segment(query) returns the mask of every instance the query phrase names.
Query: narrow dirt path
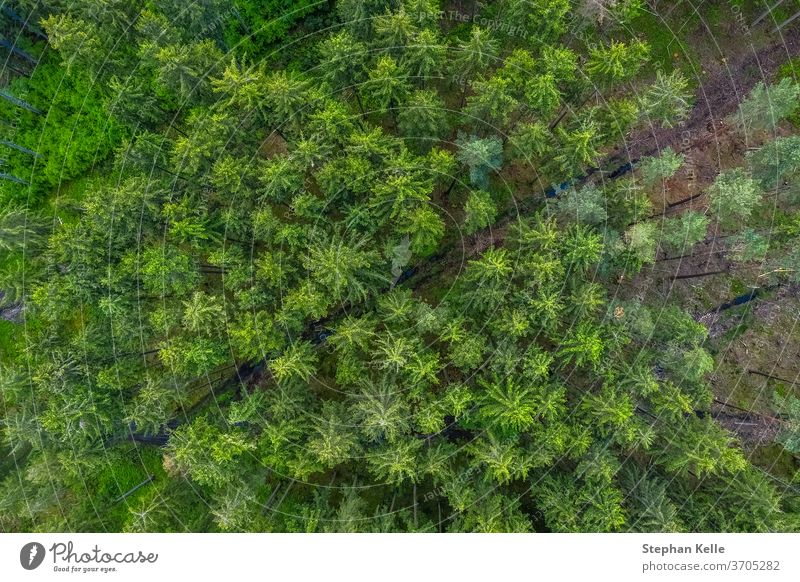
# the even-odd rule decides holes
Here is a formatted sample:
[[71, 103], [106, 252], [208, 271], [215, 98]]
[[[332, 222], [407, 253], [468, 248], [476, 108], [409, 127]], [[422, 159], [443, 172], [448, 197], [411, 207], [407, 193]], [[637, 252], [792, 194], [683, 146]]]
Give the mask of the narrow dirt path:
[[800, 56], [800, 25], [785, 29], [781, 37], [775, 35], [775, 41], [761, 49], [753, 50], [752, 46], [741, 54], [733, 55], [721, 64], [708, 63], [704, 65], [709, 72], [707, 77], [700, 85], [695, 96], [695, 104], [687, 121], [676, 128], [648, 128], [633, 133], [628, 141], [615, 156], [618, 163], [655, 153], [669, 146], [678, 151], [690, 151], [697, 148], [698, 144], [702, 146], [716, 144], [723, 140], [728, 130], [724, 120], [736, 111], [739, 104], [759, 81], [767, 83], [773, 80], [778, 68], [789, 59]]

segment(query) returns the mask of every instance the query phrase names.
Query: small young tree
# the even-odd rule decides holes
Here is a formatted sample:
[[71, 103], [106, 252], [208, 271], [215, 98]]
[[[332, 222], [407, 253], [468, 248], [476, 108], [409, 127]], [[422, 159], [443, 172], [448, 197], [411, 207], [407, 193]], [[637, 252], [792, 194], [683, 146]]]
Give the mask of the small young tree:
[[734, 236], [729, 242], [730, 246], [729, 248], [730, 258], [738, 262], [763, 261], [769, 249], [769, 240], [751, 228], [746, 228], [740, 233]]
[[765, 190], [771, 190], [780, 188], [785, 184], [794, 189], [798, 188], [800, 169], [800, 136], [789, 136], [787, 137], [779, 137], [769, 142], [757, 150], [747, 154], [748, 162], [753, 175]]
[[211, 422], [207, 416], [201, 416], [175, 431], [170, 438], [168, 452], [173, 459], [178, 470], [187, 474], [199, 484], [219, 487], [233, 479], [236, 474], [234, 470], [239, 456], [255, 447], [239, 429], [225, 431]]
[[336, 10], [342, 23], [354, 34], [360, 38], [369, 38], [372, 32], [373, 24], [377, 17], [389, 11], [396, 10], [400, 4], [399, 0], [343, 0], [336, 3]]
[[610, 44], [591, 47], [589, 51], [589, 57], [586, 68], [591, 76], [601, 82], [613, 84], [634, 76], [647, 61], [650, 53], [649, 46], [640, 40], [634, 40], [630, 45], [613, 39]]
[[414, 78], [424, 87], [428, 79], [440, 77], [444, 65], [446, 54], [446, 47], [435, 32], [428, 28], [417, 33], [406, 47], [403, 57], [403, 62], [410, 75]]
[[470, 117], [473, 124], [477, 126], [487, 126], [492, 130], [501, 131], [508, 123], [512, 113], [519, 105], [510, 92], [511, 82], [507, 79], [496, 75], [486, 80], [482, 79], [472, 82], [472, 88], [474, 92], [467, 100], [467, 106], [464, 111]]
[[417, 31], [417, 27], [415, 21], [414, 16], [402, 9], [395, 12], [387, 12], [374, 18], [372, 24], [375, 43], [384, 49], [389, 53], [397, 56], [401, 55], [405, 47], [410, 43], [413, 36]]
[[800, 104], [800, 85], [789, 78], [784, 78], [778, 83], [768, 87], [763, 82], [759, 82], [744, 101], [740, 105], [738, 113], [738, 120], [744, 130], [769, 130], [775, 128], [779, 122], [793, 114]]
[[558, 152], [553, 161], [566, 176], [570, 178], [579, 175], [588, 166], [595, 164], [599, 154], [596, 148], [598, 140], [598, 127], [593, 121], [583, 122], [573, 129], [569, 131], [559, 127], [557, 131], [558, 139]]
[[420, 206], [408, 213], [407, 223], [400, 228], [400, 232], [411, 237], [410, 244], [411, 252], [422, 257], [428, 256], [435, 251], [445, 232], [445, 224], [441, 217], [429, 206]]
[[534, 3], [527, 0], [505, 0], [508, 22], [518, 23], [526, 27], [526, 31], [532, 38], [536, 38], [544, 45], [555, 44], [559, 37], [567, 31], [570, 11], [572, 9], [570, 0], [538, 0]]
[[552, 137], [546, 125], [540, 122], [532, 122], [530, 123], [521, 123], [515, 126], [510, 138], [509, 142], [515, 157], [529, 164], [537, 160], [544, 158], [546, 153], [552, 148]]
[[464, 229], [467, 234], [472, 234], [481, 229], [489, 226], [494, 222], [497, 212], [496, 206], [489, 192], [478, 190], [472, 190], [465, 205], [466, 218], [465, 216]]
[[323, 78], [335, 92], [349, 92], [353, 90], [364, 80], [368, 53], [367, 47], [362, 43], [358, 41], [345, 29], [325, 39], [319, 46], [320, 60], [320, 69]]
[[702, 214], [691, 210], [685, 212], [676, 218], [668, 218], [664, 220], [661, 236], [661, 246], [668, 252], [674, 254], [684, 254], [690, 252], [692, 247], [705, 238], [709, 222], [708, 218]]
[[667, 180], [674, 176], [685, 160], [685, 155], [676, 153], [670, 146], [663, 149], [658, 157], [647, 157], [642, 160], [639, 165], [641, 180], [649, 187], [653, 186], [664, 180]]
[[783, 424], [783, 428], [778, 436], [778, 440], [789, 453], [796, 454], [800, 453], [800, 399], [791, 394], [783, 395], [775, 393], [774, 400], [776, 409], [787, 417], [787, 421]]
[[540, 401], [534, 387], [524, 385], [509, 377], [501, 379], [496, 377], [491, 381], [481, 381], [484, 390], [479, 401], [477, 414], [481, 424], [492, 430], [495, 434], [513, 436], [527, 429], [534, 423], [540, 408]]
[[277, 71], [265, 77], [262, 96], [265, 103], [270, 121], [276, 126], [296, 125], [307, 116], [310, 111], [309, 102], [309, 82], [300, 75], [292, 72]]
[[563, 254], [565, 265], [579, 271], [584, 271], [599, 261], [604, 248], [603, 239], [601, 235], [593, 231], [590, 227], [583, 225], [573, 225], [566, 232], [561, 246], [561, 250]]
[[721, 222], [730, 224], [734, 220], [745, 220], [749, 218], [757, 204], [761, 201], [762, 193], [758, 184], [741, 168], [725, 171], [719, 175], [710, 189], [710, 207]]
[[526, 104], [532, 111], [536, 115], [544, 119], [550, 118], [556, 111], [562, 100], [562, 95], [558, 87], [555, 75], [548, 71], [547, 73], [528, 76], [524, 86], [524, 99]]
[[448, 118], [444, 102], [435, 91], [419, 90], [413, 93], [406, 104], [400, 111], [398, 115], [398, 125], [403, 136], [419, 145], [421, 150], [428, 151], [444, 135], [448, 127]]
[[366, 103], [380, 112], [385, 112], [391, 108], [403, 104], [411, 89], [408, 79], [408, 74], [396, 60], [389, 56], [381, 56], [374, 67], [368, 71], [368, 79], [361, 88], [362, 93], [365, 97]]
[[481, 138], [460, 136], [455, 143], [459, 148], [456, 158], [462, 163], [468, 166], [472, 184], [481, 189], [487, 189], [489, 185], [489, 176], [490, 172], [499, 170], [502, 164], [502, 142], [497, 137]]
[[582, 367], [588, 364], [595, 367], [600, 363], [605, 347], [604, 342], [600, 334], [600, 329], [588, 322], [584, 321], [571, 329], [565, 337], [561, 340], [558, 355], [562, 360], [563, 366], [572, 363], [577, 367]]
[[311, 282], [325, 292], [333, 301], [360, 301], [366, 299], [370, 291], [386, 280], [376, 270], [380, 257], [378, 253], [370, 248], [370, 241], [365, 238], [346, 238], [337, 234], [330, 235], [320, 234], [311, 244], [306, 255], [303, 259], [303, 265], [307, 269]]
[[650, 222], [634, 224], [625, 233], [625, 241], [629, 249], [638, 260], [642, 263], [650, 263], [654, 262], [658, 246], [657, 225]]
[[606, 201], [602, 190], [593, 184], [589, 184], [580, 189], [572, 188], [558, 198], [555, 204], [555, 209], [558, 216], [565, 221], [594, 225], [604, 222], [608, 217], [606, 209]]
[[692, 95], [689, 89], [689, 82], [681, 72], [677, 70], [668, 75], [661, 71], [657, 72], [656, 80], [646, 91], [640, 99], [640, 107], [648, 120], [658, 123], [663, 127], [671, 128], [685, 120], [688, 116], [692, 103]]
[[498, 52], [498, 44], [489, 31], [476, 26], [471, 29], [469, 38], [458, 45], [456, 55], [453, 61], [454, 72], [465, 83], [479, 73], [487, 74], [495, 64]]

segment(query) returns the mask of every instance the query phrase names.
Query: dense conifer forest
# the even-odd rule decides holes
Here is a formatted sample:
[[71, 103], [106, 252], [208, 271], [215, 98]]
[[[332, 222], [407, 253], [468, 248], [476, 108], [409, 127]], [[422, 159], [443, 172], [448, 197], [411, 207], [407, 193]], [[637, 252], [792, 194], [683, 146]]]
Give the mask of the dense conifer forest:
[[0, 0], [3, 60], [0, 104], [0, 531], [209, 532], [591, 532], [800, 531], [800, 17], [799, 2], [595, 0]]

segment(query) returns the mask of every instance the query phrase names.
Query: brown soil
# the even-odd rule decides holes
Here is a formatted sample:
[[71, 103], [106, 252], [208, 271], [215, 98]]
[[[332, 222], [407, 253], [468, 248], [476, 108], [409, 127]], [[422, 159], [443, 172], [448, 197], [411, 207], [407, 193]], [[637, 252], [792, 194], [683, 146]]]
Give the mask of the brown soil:
[[775, 418], [749, 413], [734, 414], [720, 410], [724, 407], [717, 407], [712, 412], [713, 417], [718, 423], [738, 437], [740, 441], [750, 447], [756, 447], [772, 443], [781, 429], [781, 421]]
[[[783, 37], [758, 51], [746, 42], [741, 43], [741, 54], [728, 54], [723, 63], [703, 63], [708, 74], [696, 93], [695, 104], [688, 120], [676, 128], [650, 128], [632, 134], [624, 152], [620, 152], [619, 159], [634, 159], [653, 154], [669, 146], [678, 151], [703, 151], [709, 147], [713, 148], [724, 142], [723, 138], [730, 129], [727, 118], [734, 113], [742, 100], [759, 81], [770, 82], [779, 67], [789, 59], [800, 55], [800, 26], [785, 29]], [[729, 43], [735, 48], [737, 43]]]

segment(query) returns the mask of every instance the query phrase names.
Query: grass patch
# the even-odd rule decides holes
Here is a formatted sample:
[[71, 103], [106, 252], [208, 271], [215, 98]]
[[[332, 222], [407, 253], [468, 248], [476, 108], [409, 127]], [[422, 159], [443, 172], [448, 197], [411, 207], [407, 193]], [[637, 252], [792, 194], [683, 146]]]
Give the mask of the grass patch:
[[697, 83], [696, 72], [699, 68], [699, 60], [694, 52], [685, 41], [689, 32], [700, 21], [695, 13], [684, 14], [685, 10], [676, 9], [666, 22], [662, 15], [649, 12], [645, 12], [632, 21], [631, 28], [633, 35], [646, 39], [651, 48], [651, 61], [654, 66], [668, 72], [677, 69], [681, 69], [691, 83]]
[[0, 318], [0, 361], [10, 361], [15, 360], [18, 354], [18, 350], [16, 337], [18, 333], [21, 333], [21, 326]]

